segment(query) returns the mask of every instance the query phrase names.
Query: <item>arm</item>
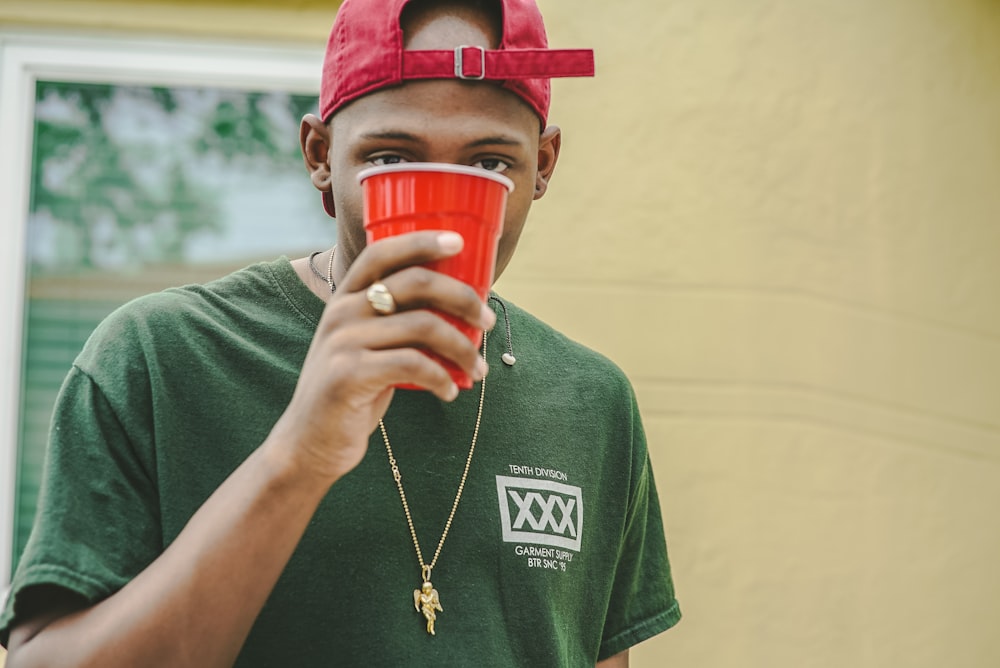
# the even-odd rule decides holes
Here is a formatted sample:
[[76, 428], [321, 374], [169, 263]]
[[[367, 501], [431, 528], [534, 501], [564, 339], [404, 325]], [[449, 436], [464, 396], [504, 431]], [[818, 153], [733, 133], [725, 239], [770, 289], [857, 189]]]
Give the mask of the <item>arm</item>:
[[[327, 306], [312, 343], [291, 402], [263, 444], [211, 495], [168, 549], [120, 591], [90, 608], [63, 590], [34, 592], [33, 611], [11, 634], [8, 668], [55, 665], [64, 666], [225, 666], [233, 663], [254, 621], [301, 538], [314, 511], [331, 486], [363, 459], [370, 434], [392, 399], [392, 385], [405, 382], [422, 385], [446, 401], [458, 394], [446, 371], [415, 348], [425, 348], [451, 360], [477, 379], [485, 374], [474, 345], [442, 319], [422, 309], [428, 307], [445, 311], [478, 327], [491, 327], [493, 316], [469, 287], [415, 265], [455, 254], [461, 248], [454, 235], [427, 233], [389, 239], [371, 246], [359, 256]], [[379, 277], [394, 294], [401, 311], [391, 316], [375, 316], [363, 293]]]
[[231, 665], [253, 621], [296, 544], [322, 494], [319, 482], [304, 484], [295, 469], [275, 456], [272, 448], [261, 447], [210, 497], [164, 554], [119, 592], [94, 607], [79, 609], [79, 602], [60, 597], [52, 601], [52, 608], [16, 627], [11, 634], [9, 666], [61, 665]]
[[597, 663], [596, 668], [629, 668], [629, 651], [626, 650]]

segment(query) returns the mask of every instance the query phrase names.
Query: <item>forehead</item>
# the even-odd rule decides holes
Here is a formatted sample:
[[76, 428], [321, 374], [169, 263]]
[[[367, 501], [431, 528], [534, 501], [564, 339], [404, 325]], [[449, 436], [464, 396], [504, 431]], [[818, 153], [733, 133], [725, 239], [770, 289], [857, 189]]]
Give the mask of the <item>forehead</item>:
[[492, 83], [449, 80], [425, 80], [409, 82], [374, 92], [356, 100], [337, 112], [330, 121], [335, 140], [344, 141], [366, 134], [393, 131], [402, 131], [430, 136], [512, 135], [530, 142], [539, 135], [539, 121], [533, 110], [515, 94]]

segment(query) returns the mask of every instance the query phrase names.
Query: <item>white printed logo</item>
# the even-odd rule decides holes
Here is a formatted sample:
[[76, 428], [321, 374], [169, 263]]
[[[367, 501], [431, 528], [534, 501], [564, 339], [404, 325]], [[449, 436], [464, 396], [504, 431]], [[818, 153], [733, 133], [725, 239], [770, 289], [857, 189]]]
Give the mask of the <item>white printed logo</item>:
[[579, 487], [546, 480], [498, 476], [496, 478], [504, 542], [532, 543], [580, 551], [583, 518], [582, 493]]

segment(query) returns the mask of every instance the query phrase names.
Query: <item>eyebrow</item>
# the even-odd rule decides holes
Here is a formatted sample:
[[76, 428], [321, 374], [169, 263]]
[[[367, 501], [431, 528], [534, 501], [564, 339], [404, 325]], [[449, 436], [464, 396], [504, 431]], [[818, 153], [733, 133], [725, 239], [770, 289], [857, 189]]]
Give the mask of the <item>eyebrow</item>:
[[488, 145], [520, 146], [523, 143], [511, 137], [499, 135], [479, 138], [468, 145], [471, 147], [476, 147]]
[[[414, 143], [422, 143], [425, 141], [416, 135], [403, 131], [387, 130], [387, 131], [363, 133], [360, 137], [364, 140], [385, 140], [402, 141]], [[466, 146], [470, 148], [493, 145], [512, 146], [521, 146], [522, 142], [512, 137], [503, 135], [494, 135], [475, 139]]]
[[365, 140], [392, 140], [413, 142], [416, 143], [421, 141], [417, 136], [401, 131], [384, 131], [382, 132], [371, 132], [362, 134], [361, 138]]

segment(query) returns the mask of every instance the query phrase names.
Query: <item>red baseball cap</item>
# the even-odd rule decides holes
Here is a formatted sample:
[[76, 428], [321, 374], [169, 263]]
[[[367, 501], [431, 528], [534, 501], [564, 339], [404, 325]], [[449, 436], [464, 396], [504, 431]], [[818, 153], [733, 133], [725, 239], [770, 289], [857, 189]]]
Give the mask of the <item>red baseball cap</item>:
[[[485, 49], [479, 46], [462, 46], [446, 50], [404, 50], [401, 13], [410, 0], [344, 0], [338, 11], [326, 49], [321, 84], [319, 109], [325, 123], [336, 111], [356, 99], [383, 88], [421, 79], [455, 79], [492, 81], [520, 96], [538, 115], [544, 128], [550, 104], [550, 78], [595, 76], [594, 55], [592, 49], [549, 49], [542, 16], [534, 0], [497, 0], [502, 13], [502, 36], [498, 49]], [[330, 215], [335, 215], [331, 193], [323, 193], [324, 206]]]
[[522, 98], [538, 115], [544, 124], [549, 109], [550, 93], [549, 79], [556, 77], [594, 76], [594, 55], [591, 49], [549, 49], [543, 20], [534, 0], [497, 0], [502, 12], [502, 37], [498, 50], [484, 49], [478, 46], [462, 46], [452, 50], [404, 50], [400, 16], [408, 0], [344, 0], [337, 14], [325, 53], [320, 96], [320, 113], [325, 122], [342, 106], [368, 93], [409, 80], [449, 78], [496, 81]]

